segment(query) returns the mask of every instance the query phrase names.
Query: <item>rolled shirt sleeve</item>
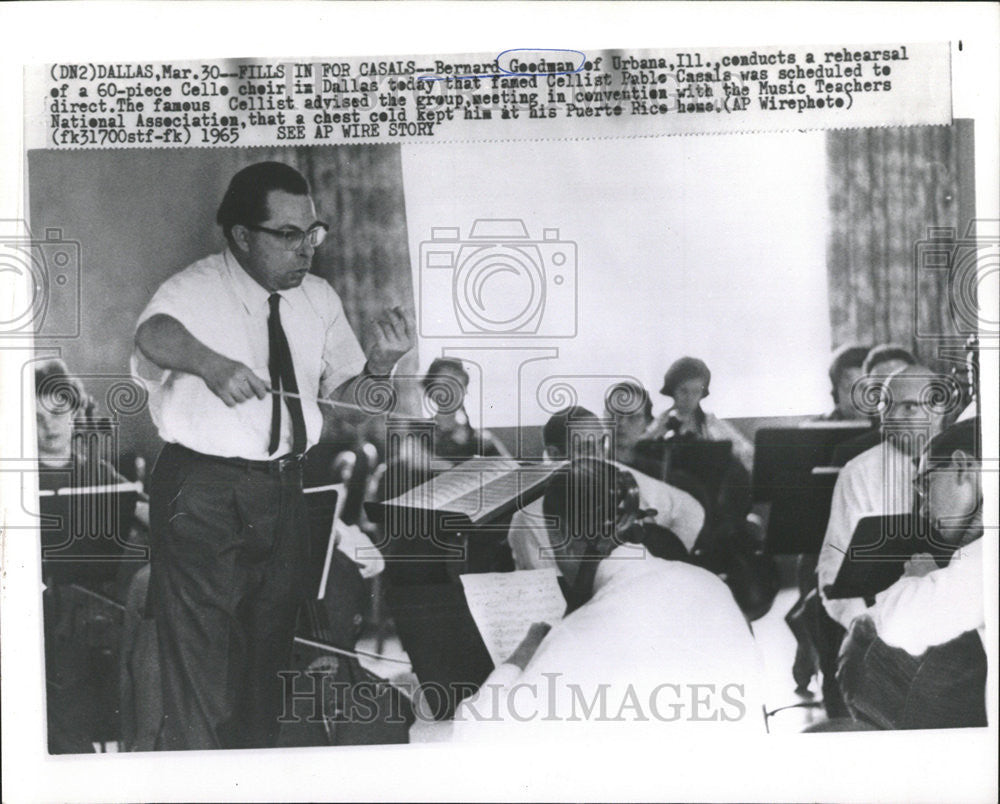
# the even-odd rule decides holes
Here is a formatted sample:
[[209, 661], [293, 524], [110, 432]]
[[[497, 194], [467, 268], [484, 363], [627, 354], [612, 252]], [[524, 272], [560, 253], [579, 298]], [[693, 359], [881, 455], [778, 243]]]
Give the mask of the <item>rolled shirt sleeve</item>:
[[921, 577], [904, 577], [875, 597], [875, 605], [868, 610], [879, 636], [889, 645], [900, 648], [915, 656], [923, 654], [929, 647], [947, 642], [969, 630], [982, 629], [984, 622], [982, 542], [982, 537], [954, 554], [948, 565]]

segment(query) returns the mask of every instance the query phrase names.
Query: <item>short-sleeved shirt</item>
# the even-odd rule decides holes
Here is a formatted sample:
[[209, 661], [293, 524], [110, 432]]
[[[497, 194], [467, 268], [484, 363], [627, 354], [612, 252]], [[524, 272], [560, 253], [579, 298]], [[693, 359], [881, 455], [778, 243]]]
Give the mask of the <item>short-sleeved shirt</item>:
[[849, 628], [853, 619], [865, 612], [867, 607], [863, 598], [832, 599], [826, 597], [823, 590], [835, 581], [848, 550], [858, 522], [864, 517], [888, 515], [911, 512], [913, 507], [913, 477], [916, 472], [912, 458], [895, 448], [888, 442], [881, 442], [847, 463], [840, 472], [834, 488], [829, 519], [817, 565], [818, 586], [827, 613], [845, 628]]
[[[223, 356], [243, 363], [269, 384], [268, 299], [271, 294], [241, 267], [229, 249], [198, 261], [164, 281], [138, 319], [137, 326], [159, 313], [176, 319], [202, 344]], [[132, 358], [132, 372], [148, 388], [150, 413], [162, 439], [210, 455], [263, 461], [290, 452], [292, 443], [291, 415], [283, 402], [281, 440], [277, 452], [268, 454], [272, 412], [272, 396], [244, 401], [231, 408], [215, 395], [200, 377], [181, 371], [160, 369], [135, 348]], [[326, 281], [309, 273], [298, 288], [281, 291], [280, 316], [292, 356], [295, 375], [302, 401], [308, 447], [318, 442], [323, 419], [316, 397], [327, 395], [363, 370], [366, 358], [348, 322], [340, 298]]]

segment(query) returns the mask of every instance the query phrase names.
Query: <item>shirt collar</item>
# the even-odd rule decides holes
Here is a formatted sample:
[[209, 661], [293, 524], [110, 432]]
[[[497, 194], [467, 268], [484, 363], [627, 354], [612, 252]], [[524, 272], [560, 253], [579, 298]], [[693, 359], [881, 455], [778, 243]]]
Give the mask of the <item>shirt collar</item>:
[[[245, 269], [241, 266], [227, 246], [222, 255], [225, 266], [233, 282], [237, 295], [247, 312], [252, 314], [263, 310], [267, 310], [269, 298], [272, 294], [249, 275]], [[301, 286], [280, 292], [282, 299], [294, 306], [302, 291]]]

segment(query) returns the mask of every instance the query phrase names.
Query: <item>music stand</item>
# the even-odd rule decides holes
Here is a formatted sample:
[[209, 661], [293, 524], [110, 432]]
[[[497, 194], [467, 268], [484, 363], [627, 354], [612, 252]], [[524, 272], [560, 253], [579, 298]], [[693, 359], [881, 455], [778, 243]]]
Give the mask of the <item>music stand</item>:
[[112, 485], [76, 488], [70, 487], [39, 491], [39, 506], [41, 517], [41, 553], [43, 577], [55, 583], [84, 585], [115, 580], [124, 561], [145, 561], [149, 559], [145, 548], [127, 542], [127, 529], [133, 518], [140, 488], [135, 482]]
[[914, 515], [908, 513], [885, 516], [863, 517], [857, 525], [835, 581], [824, 589], [824, 594], [830, 599], [853, 598], [871, 598], [888, 588], [902, 577], [905, 562], [916, 553], [931, 553], [940, 567], [945, 566], [956, 548], [944, 544], [931, 536], [929, 526]]

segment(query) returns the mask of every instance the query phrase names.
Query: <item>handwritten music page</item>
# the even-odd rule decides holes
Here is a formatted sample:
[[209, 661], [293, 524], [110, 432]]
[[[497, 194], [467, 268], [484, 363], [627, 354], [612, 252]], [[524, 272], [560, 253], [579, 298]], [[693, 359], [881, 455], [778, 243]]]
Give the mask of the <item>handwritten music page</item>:
[[551, 568], [500, 573], [465, 574], [460, 576], [469, 609], [495, 666], [500, 665], [512, 654], [527, 633], [532, 623], [546, 622], [553, 626], [562, 618], [566, 608], [566, 602], [558, 584], [556, 570]]

